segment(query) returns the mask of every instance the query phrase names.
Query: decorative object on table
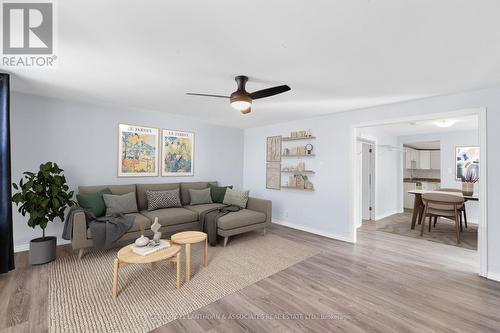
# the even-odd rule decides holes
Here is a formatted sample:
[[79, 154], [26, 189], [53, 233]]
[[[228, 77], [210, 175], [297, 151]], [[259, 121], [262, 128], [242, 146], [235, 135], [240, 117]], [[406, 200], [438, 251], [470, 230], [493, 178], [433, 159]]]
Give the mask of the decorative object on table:
[[266, 164], [266, 188], [269, 189], [273, 189], [280, 190], [281, 188], [281, 163], [277, 162], [269, 162], [267, 163]]
[[149, 240], [150, 241], [148, 237], [144, 236], [145, 226], [145, 222], [141, 223], [141, 229], [140, 227], [141, 236], [135, 240], [134, 245], [134, 246], [139, 247], [143, 247], [149, 244]]
[[266, 161], [269, 162], [280, 162], [281, 160], [281, 145], [282, 143], [281, 136], [274, 136], [270, 137], [267, 137], [266, 154]]
[[159, 137], [159, 130], [156, 128], [119, 124], [118, 171], [118, 177], [158, 176]]
[[194, 176], [194, 132], [163, 129], [162, 132], [162, 176]]
[[167, 248], [171, 246], [170, 241], [166, 240], [161, 240], [161, 239], [156, 242], [152, 240], [147, 244], [144, 246], [138, 246], [134, 244], [135, 245], [131, 247], [133, 252], [142, 256], [146, 256], [156, 252], [163, 249]]
[[311, 154], [312, 154], [313, 149], [313, 145], [311, 144], [307, 144], [305, 147], [306, 150], [306, 154], [310, 155]]
[[455, 158], [456, 166], [455, 165], [456, 177], [457, 182], [463, 179], [461, 178], [466, 175], [470, 167], [479, 169], [480, 153], [480, 146], [456, 146]]
[[157, 242], [161, 239], [161, 235], [163, 235], [159, 231], [161, 227], [161, 226], [158, 222], [158, 217], [156, 217], [154, 218], [154, 222], [151, 226], [151, 230], [153, 231], [153, 239], [156, 243]]
[[472, 163], [467, 169], [467, 170], [466, 174], [461, 176], [462, 184], [462, 191], [463, 195], [470, 196], [474, 195], [474, 185], [479, 179], [479, 165], [475, 163]]
[[148, 245], [150, 241], [149, 238], [143, 235], [140, 236], [140, 237], [135, 240], [134, 245], [137, 247], [144, 247]]
[[[160, 244], [154, 247], [148, 247], [138, 248], [131, 244], [124, 247], [118, 251], [117, 256], [114, 260], [112, 296], [114, 301], [116, 299], [118, 292], [118, 279], [119, 269], [123, 266], [131, 264], [150, 264], [152, 270], [155, 270], [157, 263], [161, 261], [168, 261], [176, 263], [176, 285], [179, 290], [180, 286], [180, 246], [171, 246], [170, 242], [162, 240]], [[151, 253], [147, 253], [147, 251], [152, 251]]]
[[18, 192], [13, 195], [12, 200], [16, 205], [20, 205], [18, 211], [24, 216], [29, 215], [28, 225], [33, 228], [39, 225], [42, 230], [42, 237], [30, 240], [30, 264], [43, 264], [51, 261], [56, 258], [56, 237], [52, 236], [46, 237], [45, 232], [48, 223], [58, 218], [63, 221], [66, 208], [77, 204], [72, 199], [74, 192], [69, 190], [63, 171], [56, 163], [46, 162], [47, 163], [41, 164], [37, 173], [29, 172], [23, 172], [24, 177], [20, 180], [19, 185], [13, 182], [13, 187]]

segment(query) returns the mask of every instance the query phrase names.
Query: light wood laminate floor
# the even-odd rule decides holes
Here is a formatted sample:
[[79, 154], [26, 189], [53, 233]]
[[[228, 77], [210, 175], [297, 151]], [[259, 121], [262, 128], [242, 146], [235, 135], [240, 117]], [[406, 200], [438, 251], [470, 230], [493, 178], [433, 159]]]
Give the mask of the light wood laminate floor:
[[[354, 332], [500, 332], [500, 283], [481, 278], [476, 274], [478, 259], [475, 251], [377, 231], [373, 222], [365, 222], [358, 232], [358, 243], [355, 245], [279, 226], [273, 225], [269, 231], [278, 235], [319, 248], [322, 253], [256, 283], [194, 312], [187, 317], [178, 319], [153, 332], [177, 332]], [[45, 266], [27, 267], [25, 254], [20, 254], [16, 271], [0, 276], [0, 331], [5, 332], [43, 332], [47, 330], [47, 271]], [[62, 256], [71, 251], [67, 247], [60, 250]]]

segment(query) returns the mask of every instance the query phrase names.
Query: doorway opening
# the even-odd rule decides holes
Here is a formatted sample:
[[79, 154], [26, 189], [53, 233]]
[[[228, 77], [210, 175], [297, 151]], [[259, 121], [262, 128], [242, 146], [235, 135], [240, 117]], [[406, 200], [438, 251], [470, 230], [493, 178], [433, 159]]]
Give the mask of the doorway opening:
[[[365, 227], [363, 220], [378, 232], [386, 232], [424, 242], [429, 241], [457, 248], [477, 250], [480, 276], [487, 276], [487, 214], [486, 205], [487, 199], [486, 112], [485, 108], [407, 117], [399, 119], [363, 123], [353, 126], [353, 151], [361, 157], [353, 159], [353, 213], [352, 228], [354, 243], [356, 239], [359, 226]], [[447, 192], [455, 192], [464, 199], [464, 209], [458, 218], [432, 217], [423, 213], [422, 204], [416, 205], [425, 193], [438, 191]], [[464, 192], [468, 167], [473, 175], [480, 176], [480, 182], [475, 183], [472, 195]]]

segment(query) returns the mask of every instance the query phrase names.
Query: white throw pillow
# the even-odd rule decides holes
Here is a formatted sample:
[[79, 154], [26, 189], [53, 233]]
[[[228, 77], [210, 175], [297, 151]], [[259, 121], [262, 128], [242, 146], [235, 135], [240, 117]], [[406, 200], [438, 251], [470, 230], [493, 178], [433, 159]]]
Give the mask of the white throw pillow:
[[242, 208], [246, 208], [248, 199], [249, 197], [249, 191], [240, 191], [229, 188], [227, 188], [226, 191], [224, 198], [223, 203], [229, 205], [236, 205]]

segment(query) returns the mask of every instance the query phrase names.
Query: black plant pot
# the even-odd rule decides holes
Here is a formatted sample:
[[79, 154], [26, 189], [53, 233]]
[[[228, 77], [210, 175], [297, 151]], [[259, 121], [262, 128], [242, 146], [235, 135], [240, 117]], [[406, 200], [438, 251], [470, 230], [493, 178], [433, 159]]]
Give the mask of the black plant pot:
[[35, 265], [44, 264], [55, 260], [56, 256], [56, 250], [57, 238], [53, 236], [42, 238], [37, 238], [30, 241], [30, 264]]

